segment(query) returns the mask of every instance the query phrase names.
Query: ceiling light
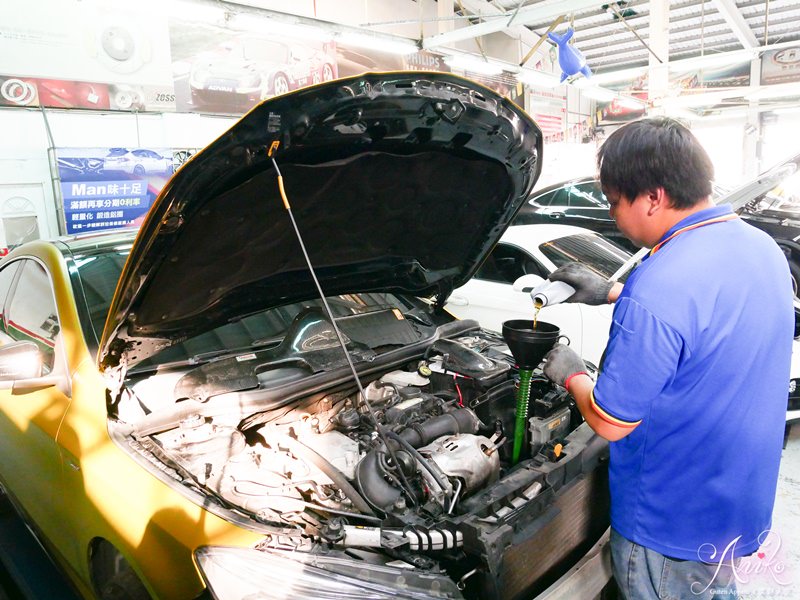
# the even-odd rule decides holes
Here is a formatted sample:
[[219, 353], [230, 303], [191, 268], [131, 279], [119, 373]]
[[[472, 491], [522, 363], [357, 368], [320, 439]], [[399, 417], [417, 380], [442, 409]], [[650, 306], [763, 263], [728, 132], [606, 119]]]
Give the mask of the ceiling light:
[[792, 114], [800, 112], [800, 106], [792, 106], [790, 107], [786, 107], [771, 109], [770, 113], [771, 112], [775, 114]]
[[789, 83], [787, 84], [782, 84], [762, 86], [757, 90], [745, 96], [749, 99], [754, 100], [769, 98], [776, 98], [800, 95], [800, 84], [796, 83]]
[[556, 76], [545, 72], [532, 70], [524, 70], [517, 74], [517, 79], [528, 85], [533, 86], [551, 88], [556, 87], [561, 84]]
[[581, 94], [587, 97], [598, 101], [605, 102], [613, 100], [618, 97], [616, 93], [608, 89], [595, 86], [596, 87], [585, 87], [580, 89]]
[[444, 62], [453, 68], [459, 69], [485, 75], [496, 75], [502, 73], [504, 69], [501, 65], [481, 58], [465, 55], [452, 55], [444, 58]]
[[670, 61], [669, 68], [670, 72], [698, 69], [710, 69], [729, 65], [751, 60], [755, 57], [755, 50], [744, 50], [729, 52], [715, 53], [674, 61]]
[[645, 103], [643, 100], [628, 96], [619, 95], [614, 99], [619, 106], [635, 110], [640, 110], [645, 107]]
[[392, 38], [367, 34], [351, 33], [341, 33], [336, 37], [337, 43], [343, 44], [381, 51], [393, 54], [404, 55], [413, 54], [419, 51], [418, 45], [409, 40], [407, 41], [400, 38]]
[[667, 97], [662, 100], [663, 107], [682, 107], [686, 108], [708, 106], [719, 104], [731, 100], [735, 100], [741, 98], [742, 92], [732, 91], [722, 91], [691, 94], [686, 94], [674, 97]]
[[635, 79], [648, 69], [645, 67], [636, 67], [634, 68], [624, 69], [616, 71], [598, 73], [594, 73], [591, 78], [594, 83], [601, 85], [611, 83], [627, 81]]

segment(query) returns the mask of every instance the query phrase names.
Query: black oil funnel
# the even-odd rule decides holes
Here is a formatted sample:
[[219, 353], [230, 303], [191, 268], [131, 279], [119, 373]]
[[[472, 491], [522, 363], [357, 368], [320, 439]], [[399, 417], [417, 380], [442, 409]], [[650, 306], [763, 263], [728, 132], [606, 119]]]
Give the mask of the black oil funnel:
[[539, 320], [535, 330], [533, 326], [533, 320], [505, 320], [502, 329], [502, 334], [520, 369], [533, 369], [538, 366], [544, 357], [554, 346], [560, 336], [560, 328], [555, 325]]
[[534, 330], [532, 320], [510, 320], [503, 323], [502, 333], [505, 341], [513, 355], [519, 368], [519, 381], [516, 393], [516, 410], [514, 442], [512, 456], [512, 464], [517, 464], [522, 456], [522, 449], [525, 444], [531, 379], [533, 370], [553, 347], [560, 336], [560, 328], [550, 323], [538, 321]]

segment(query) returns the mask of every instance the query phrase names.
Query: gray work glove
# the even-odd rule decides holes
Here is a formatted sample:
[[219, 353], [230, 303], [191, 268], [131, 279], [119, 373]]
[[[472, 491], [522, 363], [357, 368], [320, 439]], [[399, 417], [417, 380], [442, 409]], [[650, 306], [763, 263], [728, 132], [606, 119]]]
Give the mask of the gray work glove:
[[576, 292], [564, 301], [568, 303], [581, 303], [589, 305], [597, 305], [608, 304], [608, 294], [615, 283], [605, 279], [581, 263], [573, 262], [560, 267], [547, 277], [552, 281], [561, 281], [575, 288]]
[[576, 352], [567, 346], [562, 344], [556, 344], [553, 348], [544, 358], [545, 361], [543, 369], [544, 375], [554, 383], [563, 387], [568, 387], [565, 384], [571, 376], [580, 373], [586, 373], [586, 365]]

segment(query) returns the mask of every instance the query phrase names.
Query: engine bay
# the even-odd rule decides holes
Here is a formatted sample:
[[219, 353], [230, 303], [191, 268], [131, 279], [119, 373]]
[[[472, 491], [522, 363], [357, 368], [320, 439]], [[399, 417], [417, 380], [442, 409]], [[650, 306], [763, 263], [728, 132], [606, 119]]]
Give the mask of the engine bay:
[[[399, 362], [387, 362], [392, 352], [372, 361], [389, 366], [371, 365], [370, 375], [362, 375], [363, 391], [349, 378], [296, 398], [279, 399], [281, 386], [293, 381], [295, 368], [337, 364], [335, 345], [319, 319], [310, 322], [306, 314], [299, 319], [304, 342], [289, 340], [293, 356], [273, 349], [228, 357], [174, 373], [160, 374], [132, 382], [112, 433], [150, 463], [158, 465], [160, 476], [191, 490], [212, 510], [266, 534], [264, 548], [349, 556], [365, 552], [383, 563], [445, 575], [468, 597], [511, 597], [503, 580], [503, 553], [512, 545], [531, 537], [537, 520], [546, 519], [558, 489], [593, 472], [606, 455], [606, 444], [591, 431], [565, 390], [553, 385], [536, 369], [530, 381], [529, 411], [521, 455], [515, 463], [512, 454], [520, 373], [502, 337], [465, 321], [420, 346], [421, 350]], [[169, 393], [174, 403], [168, 417], [137, 408], [149, 404], [149, 396]], [[348, 338], [348, 349], [368, 358], [369, 347]]]

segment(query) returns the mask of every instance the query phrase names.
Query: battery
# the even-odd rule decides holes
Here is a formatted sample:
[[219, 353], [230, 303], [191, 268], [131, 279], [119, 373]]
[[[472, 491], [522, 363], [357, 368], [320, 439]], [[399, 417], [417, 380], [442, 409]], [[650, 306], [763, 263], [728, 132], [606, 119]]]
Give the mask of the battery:
[[545, 445], [552, 440], [562, 437], [567, 434], [570, 421], [570, 411], [569, 407], [566, 407], [545, 418], [540, 418], [535, 416], [529, 419], [531, 451], [531, 456], [535, 456]]

